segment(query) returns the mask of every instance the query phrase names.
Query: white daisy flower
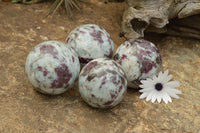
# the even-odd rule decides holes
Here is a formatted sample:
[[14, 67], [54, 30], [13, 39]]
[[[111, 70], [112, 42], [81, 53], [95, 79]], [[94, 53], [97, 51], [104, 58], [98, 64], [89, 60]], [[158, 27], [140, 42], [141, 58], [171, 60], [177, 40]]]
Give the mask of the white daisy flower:
[[156, 100], [157, 98], [158, 103], [160, 103], [162, 99], [167, 105], [168, 101], [171, 102], [172, 102], [171, 96], [172, 97], [178, 99], [179, 99], [179, 96], [176, 94], [181, 94], [181, 91], [173, 88], [180, 86], [180, 83], [177, 81], [170, 81], [172, 77], [172, 75], [168, 75], [168, 71], [167, 69], [164, 73], [160, 72], [158, 76], [153, 76], [153, 79], [148, 78], [145, 80], [141, 80], [142, 85], [139, 85], [142, 89], [139, 91], [142, 92], [140, 99], [142, 99], [146, 97], [146, 101], [147, 101], [151, 100], [153, 104]]

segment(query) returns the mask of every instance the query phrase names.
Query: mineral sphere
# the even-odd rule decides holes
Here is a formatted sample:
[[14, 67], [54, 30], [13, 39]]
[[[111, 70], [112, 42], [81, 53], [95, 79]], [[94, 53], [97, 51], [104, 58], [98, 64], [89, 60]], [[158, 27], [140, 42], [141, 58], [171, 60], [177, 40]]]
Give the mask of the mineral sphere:
[[103, 58], [99, 58], [92, 61], [83, 67], [79, 76], [79, 91], [81, 95], [85, 102], [89, 104], [90, 106], [98, 108], [105, 108], [112, 107], [116, 105], [122, 100], [127, 88], [127, 80], [125, 74], [123, 70], [119, 64], [112, 60]]
[[68, 45], [72, 47], [77, 53], [79, 57], [80, 62], [83, 66], [89, 62], [90, 61], [97, 58], [112, 58], [114, 51], [114, 44], [112, 39], [111, 38], [111, 37], [107, 31], [101, 27], [97, 25], [93, 24], [85, 24], [87, 25], [82, 25], [74, 29], [68, 36], [66, 40], [66, 45]]
[[148, 41], [141, 39], [131, 39], [127, 41], [126, 41], [122, 44], [119, 47], [116, 52], [114, 56], [114, 60], [120, 64], [124, 70], [126, 74], [128, 82], [128, 86], [132, 88], [138, 88], [139, 83], [140, 85], [140, 80], [148, 78], [152, 78], [152, 76], [158, 74], [159, 70], [160, 71], [162, 64], [161, 55], [157, 47], [152, 43]]
[[32, 50], [27, 57], [25, 67], [28, 78], [31, 83], [35, 88], [37, 90], [45, 94], [49, 94], [53, 95], [60, 94], [71, 88], [78, 77], [80, 70], [80, 65], [79, 60], [77, 55], [73, 49], [67, 47], [64, 43], [57, 41], [47, 41], [39, 44], [35, 47]]

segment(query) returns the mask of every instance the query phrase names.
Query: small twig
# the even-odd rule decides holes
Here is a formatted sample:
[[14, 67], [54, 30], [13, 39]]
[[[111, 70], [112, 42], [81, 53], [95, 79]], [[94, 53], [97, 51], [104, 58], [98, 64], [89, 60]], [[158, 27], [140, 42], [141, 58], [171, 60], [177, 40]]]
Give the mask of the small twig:
[[60, 0], [60, 1], [54, 10], [52, 14], [53, 15], [54, 15], [59, 6], [62, 4], [63, 0]]
[[[78, 5], [77, 2], [77, 0], [56, 0], [51, 7], [48, 12], [45, 16], [46, 17], [53, 11], [52, 15], [54, 15], [54, 14], [58, 8], [59, 6], [60, 8], [60, 5], [64, 2], [65, 7], [68, 15], [72, 20], [73, 18], [72, 8], [76, 8], [79, 12], [81, 10]], [[85, 0], [78, 0], [78, 1], [86, 3], [90, 3], [85, 1]]]
[[70, 8], [70, 4], [69, 6], [70, 3], [65, 2], [65, 7], [67, 11], [68, 16], [72, 19], [73, 18], [73, 14]]
[[74, 7], [80, 11], [80, 9], [77, 3], [76, 4], [76, 0], [74, 1], [72, 0], [68, 0], [71, 1], [72, 5], [74, 5]]
[[53, 9], [54, 10], [58, 4], [59, 4], [60, 0], [56, 0], [50, 8], [49, 10], [45, 16], [46, 18], [50, 13], [50, 11], [51, 13]]

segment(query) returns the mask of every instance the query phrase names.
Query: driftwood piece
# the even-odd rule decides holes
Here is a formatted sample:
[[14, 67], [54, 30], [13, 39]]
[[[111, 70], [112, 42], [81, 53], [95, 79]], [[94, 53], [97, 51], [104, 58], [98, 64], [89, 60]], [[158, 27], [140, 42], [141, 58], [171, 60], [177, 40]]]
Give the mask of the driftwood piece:
[[179, 19], [177, 18], [170, 20], [170, 23], [163, 28], [157, 28], [150, 26], [147, 28], [145, 32], [150, 33], [148, 32], [153, 33], [151, 32], [155, 33], [171, 35], [176, 36], [184, 37], [188, 37], [198, 39], [200, 39], [200, 15], [195, 15], [183, 19]]
[[[163, 33], [173, 35], [192, 37], [200, 39], [200, 15], [196, 15], [200, 13], [200, 0], [138, 0], [128, 0], [126, 1], [129, 7], [124, 13], [123, 18], [120, 36], [124, 36], [129, 39], [130, 38], [136, 38], [143, 37], [144, 35], [144, 31], [147, 32], [152, 32]], [[168, 24], [169, 22], [170, 20], [170, 24]]]

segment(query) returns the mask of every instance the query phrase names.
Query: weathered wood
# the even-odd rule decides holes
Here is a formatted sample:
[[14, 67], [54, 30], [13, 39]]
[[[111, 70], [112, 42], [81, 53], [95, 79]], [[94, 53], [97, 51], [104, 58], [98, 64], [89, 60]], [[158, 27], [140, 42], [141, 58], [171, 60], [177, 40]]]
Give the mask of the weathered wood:
[[[200, 0], [145, 0], [127, 0], [126, 2], [128, 3], [129, 7], [124, 13], [120, 35], [122, 36], [122, 35], [126, 37], [127, 38], [136, 38], [143, 37], [144, 35], [144, 31], [151, 32], [164, 33], [173, 35], [184, 36], [192, 37], [200, 39], [199, 24], [200, 16], [195, 14], [200, 14]], [[187, 19], [187, 17], [192, 16], [195, 15], [194, 17], [190, 17], [190, 19]], [[169, 21], [172, 20], [172, 22]], [[173, 19], [176, 18], [178, 19]], [[178, 32], [180, 31], [181, 33]]]
[[171, 35], [176, 36], [184, 37], [188, 37], [198, 39], [200, 39], [200, 15], [196, 15], [181, 19], [176, 18], [169, 21], [171, 22], [164, 27], [162, 28], [157, 28], [150, 26], [145, 30], [145, 32], [149, 33], [155, 33]]

